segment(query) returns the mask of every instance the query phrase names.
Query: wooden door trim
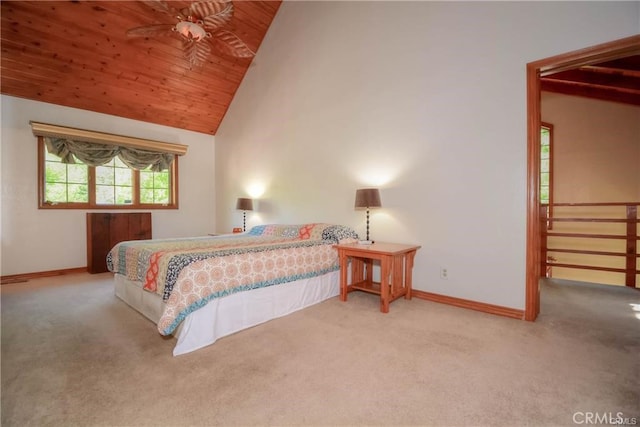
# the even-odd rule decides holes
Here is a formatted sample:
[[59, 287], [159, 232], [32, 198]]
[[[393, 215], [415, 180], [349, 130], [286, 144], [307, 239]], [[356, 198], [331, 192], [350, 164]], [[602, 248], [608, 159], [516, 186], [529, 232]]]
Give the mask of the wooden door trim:
[[525, 320], [535, 321], [540, 309], [539, 280], [541, 276], [540, 262], [541, 228], [539, 209], [540, 142], [541, 108], [540, 77], [562, 71], [609, 60], [640, 54], [640, 34], [617, 40], [532, 62], [527, 64], [527, 199], [527, 224], [526, 267]]

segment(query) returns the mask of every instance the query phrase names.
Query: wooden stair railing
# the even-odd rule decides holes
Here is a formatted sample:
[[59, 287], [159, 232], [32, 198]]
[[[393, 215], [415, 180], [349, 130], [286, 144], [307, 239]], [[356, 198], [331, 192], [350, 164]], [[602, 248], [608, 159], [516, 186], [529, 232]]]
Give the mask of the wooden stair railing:
[[[637, 260], [640, 256], [637, 251], [639, 238], [638, 233], [638, 207], [640, 203], [632, 202], [628, 203], [554, 203], [552, 207], [583, 207], [592, 206], [603, 207], [626, 206], [626, 218], [563, 217], [548, 217], [549, 208], [546, 204], [541, 205], [540, 212], [542, 236], [541, 241], [541, 271], [548, 272], [550, 267], [560, 267], [578, 269], [585, 269], [621, 273], [625, 273], [625, 286], [636, 288], [636, 275], [640, 273], [637, 267]], [[614, 239], [625, 240], [625, 252], [588, 250], [556, 247], [548, 248], [548, 237], [565, 237], [591, 239]], [[558, 222], [621, 223], [626, 223], [626, 234], [603, 234], [559, 232], [549, 232], [549, 225]], [[554, 257], [550, 256], [549, 253], [566, 253], [621, 257], [625, 257], [625, 268], [621, 268], [576, 264], [556, 263]]]

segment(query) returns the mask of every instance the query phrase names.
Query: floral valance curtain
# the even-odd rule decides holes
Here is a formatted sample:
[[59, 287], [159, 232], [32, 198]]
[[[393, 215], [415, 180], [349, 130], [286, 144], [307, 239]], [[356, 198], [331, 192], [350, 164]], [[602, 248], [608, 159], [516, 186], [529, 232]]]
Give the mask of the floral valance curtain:
[[107, 163], [117, 156], [129, 167], [135, 169], [145, 169], [150, 167], [152, 171], [162, 171], [170, 168], [175, 156], [185, 155], [188, 147], [186, 145], [94, 131], [30, 121], [33, 134], [44, 139], [48, 152], [60, 157], [63, 163], [75, 163], [76, 158], [89, 166], [99, 166]]
[[157, 172], [168, 169], [176, 156], [171, 153], [166, 153], [135, 148], [131, 147], [80, 141], [70, 139], [55, 137], [44, 137], [48, 152], [61, 158], [63, 163], [67, 163], [74, 164], [76, 158], [85, 164], [92, 166], [101, 166], [111, 161], [114, 157], [118, 156], [122, 162], [131, 168], [143, 170], [151, 166], [151, 170]]

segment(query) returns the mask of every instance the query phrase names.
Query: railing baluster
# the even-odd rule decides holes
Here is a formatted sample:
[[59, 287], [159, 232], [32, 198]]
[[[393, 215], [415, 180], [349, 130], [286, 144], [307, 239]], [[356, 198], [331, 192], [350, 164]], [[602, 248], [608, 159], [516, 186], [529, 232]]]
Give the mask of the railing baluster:
[[544, 273], [545, 277], [550, 277], [550, 268], [547, 262], [547, 251], [548, 229], [548, 214], [549, 212], [548, 205], [542, 205], [540, 209], [540, 219], [541, 227], [540, 227], [542, 234], [540, 241], [541, 241], [541, 255], [540, 259], [541, 265], [541, 272]]
[[625, 286], [636, 288], [636, 270], [637, 248], [637, 205], [626, 205], [627, 227], [626, 254], [626, 263]]
[[[546, 277], [551, 277], [550, 270], [554, 265], [559, 267], [581, 269], [596, 270], [621, 273], [625, 273], [625, 286], [636, 288], [636, 275], [640, 273], [637, 267], [637, 260], [640, 256], [637, 252], [638, 246], [638, 221], [638, 207], [640, 203], [554, 203], [553, 206], [577, 207], [582, 206], [626, 206], [626, 218], [587, 218], [581, 217], [563, 218], [554, 218], [549, 214], [551, 210], [545, 205], [540, 205], [541, 237], [541, 271], [545, 272]], [[625, 252], [583, 250], [562, 248], [548, 248], [548, 240], [549, 236], [597, 239], [616, 239], [625, 240]], [[625, 235], [580, 233], [548, 232], [548, 225], [555, 220], [564, 222], [621, 223], [626, 223], [626, 231]], [[590, 255], [617, 256], [625, 258], [625, 269], [609, 267], [602, 267], [587, 265], [558, 263], [550, 262], [549, 253], [556, 251], [562, 253], [572, 253]]]

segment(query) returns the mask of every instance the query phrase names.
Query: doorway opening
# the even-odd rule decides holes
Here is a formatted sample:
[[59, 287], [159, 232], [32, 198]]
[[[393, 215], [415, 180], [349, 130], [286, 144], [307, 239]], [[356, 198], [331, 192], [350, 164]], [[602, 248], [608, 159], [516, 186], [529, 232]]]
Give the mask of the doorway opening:
[[540, 292], [539, 283], [542, 271], [541, 252], [540, 183], [541, 162], [540, 157], [541, 97], [541, 77], [564, 71], [575, 69], [579, 67], [640, 54], [640, 34], [572, 52], [551, 57], [527, 64], [527, 197], [527, 226], [525, 320], [534, 321], [540, 312]]

